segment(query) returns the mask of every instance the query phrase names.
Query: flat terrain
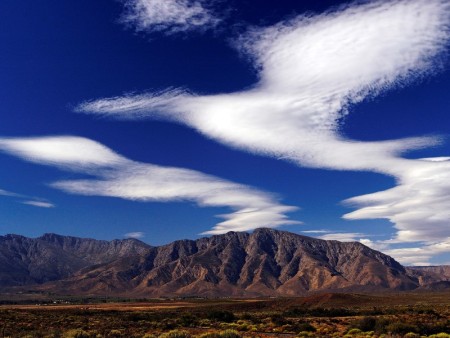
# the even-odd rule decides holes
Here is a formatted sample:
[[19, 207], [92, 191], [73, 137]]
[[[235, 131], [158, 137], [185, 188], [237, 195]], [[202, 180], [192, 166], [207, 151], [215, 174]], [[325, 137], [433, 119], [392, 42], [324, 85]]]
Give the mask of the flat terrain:
[[172, 332], [171, 337], [204, 336], [213, 338], [226, 331], [227, 337], [271, 337], [275, 336], [340, 337], [448, 337], [444, 333], [450, 334], [450, 292], [416, 293], [356, 294], [327, 293], [295, 298], [227, 299], [165, 299], [137, 300], [97, 298], [83, 299], [45, 295], [4, 295], [0, 301], [12, 303], [0, 306], [0, 337], [82, 337], [157, 337]]
[[82, 310], [127, 311], [155, 311], [165, 309], [179, 309], [188, 308], [211, 307], [219, 307], [228, 306], [235, 304], [238, 306], [245, 304], [259, 302], [263, 302], [263, 300], [243, 299], [244, 300], [214, 301], [199, 300], [195, 301], [181, 301], [177, 300], [157, 301], [135, 301], [113, 302], [98, 303], [76, 304], [70, 304], [70, 301], [65, 301], [57, 300], [51, 303], [33, 304], [0, 305], [0, 310], [6, 309], [25, 310], [58, 310]]

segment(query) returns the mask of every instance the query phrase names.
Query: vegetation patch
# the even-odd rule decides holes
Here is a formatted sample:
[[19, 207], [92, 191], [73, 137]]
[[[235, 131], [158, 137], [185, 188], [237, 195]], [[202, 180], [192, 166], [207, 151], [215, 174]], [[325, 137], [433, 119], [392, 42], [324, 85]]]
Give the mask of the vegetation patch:
[[[157, 309], [151, 301], [146, 308], [145, 302], [135, 307], [131, 307], [126, 302], [113, 304], [101, 303], [68, 307], [62, 304], [58, 306], [0, 306], [0, 338], [192, 338], [236, 338], [257, 337], [261, 338], [278, 337], [327, 337], [417, 338], [450, 338], [450, 294], [441, 294], [439, 298], [432, 294], [424, 294], [410, 298], [421, 301], [401, 304], [406, 298], [393, 298], [401, 305], [392, 305], [392, 298], [386, 298], [386, 304], [375, 308], [372, 303], [355, 305], [349, 302], [337, 305], [327, 304], [321, 306], [302, 304], [303, 298], [272, 299], [263, 301], [245, 300], [184, 300], [181, 307], [169, 306], [182, 303], [177, 300], [160, 302]], [[436, 300], [432, 305], [428, 303], [434, 296]], [[340, 302], [346, 297], [340, 294]]]

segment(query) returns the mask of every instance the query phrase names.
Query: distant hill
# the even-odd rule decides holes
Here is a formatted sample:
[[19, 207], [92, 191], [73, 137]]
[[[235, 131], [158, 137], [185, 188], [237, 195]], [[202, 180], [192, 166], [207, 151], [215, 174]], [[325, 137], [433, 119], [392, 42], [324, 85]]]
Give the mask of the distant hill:
[[439, 290], [446, 289], [450, 288], [450, 266], [422, 266], [418, 267], [406, 267], [407, 273], [417, 279], [421, 289], [426, 290]]
[[162, 246], [154, 247], [134, 239], [103, 241], [50, 234], [34, 239], [16, 235], [0, 236], [0, 288], [14, 287], [76, 295], [107, 295], [152, 297], [165, 296], [207, 296], [211, 297], [242, 296], [289, 296], [302, 295], [312, 291], [350, 291], [410, 290], [438, 283], [441, 289], [450, 275], [442, 275], [437, 268], [429, 271], [424, 268], [405, 268], [392, 258], [380, 252], [371, 249], [358, 242], [327, 241], [271, 229], [257, 229], [252, 234], [235, 232], [195, 240], [181, 240]]
[[83, 268], [101, 265], [116, 261], [121, 258], [136, 255], [145, 255], [150, 248], [147, 244], [133, 239], [106, 241], [65, 236], [53, 234], [46, 234], [41, 237], [34, 239], [16, 235], [0, 236], [0, 287], [40, 284], [50, 281], [59, 280], [70, 277]]

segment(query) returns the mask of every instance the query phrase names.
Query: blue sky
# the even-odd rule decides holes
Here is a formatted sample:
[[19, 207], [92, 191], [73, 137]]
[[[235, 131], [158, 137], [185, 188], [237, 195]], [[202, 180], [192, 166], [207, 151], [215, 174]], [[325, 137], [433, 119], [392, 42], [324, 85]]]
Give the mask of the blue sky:
[[5, 0], [1, 2], [0, 47], [0, 234], [13, 233], [36, 237], [46, 232], [105, 239], [133, 236], [156, 246], [173, 240], [234, 231], [250, 231], [257, 227], [272, 227], [327, 239], [356, 240], [392, 255], [405, 264], [437, 264], [450, 262], [450, 191], [449, 94], [450, 85], [448, 51], [450, 9], [445, 0], [369, 1], [356, 3], [344, 1], [267, 1], [109, 0], [51, 1], [45, 2]]

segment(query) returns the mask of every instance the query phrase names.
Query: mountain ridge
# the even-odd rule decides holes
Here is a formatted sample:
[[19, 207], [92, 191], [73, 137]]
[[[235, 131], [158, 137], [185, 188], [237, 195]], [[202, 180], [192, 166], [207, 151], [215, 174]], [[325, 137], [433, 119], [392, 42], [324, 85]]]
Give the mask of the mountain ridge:
[[447, 281], [446, 277], [439, 280], [439, 272], [419, 271], [411, 267], [405, 268], [391, 257], [357, 242], [329, 241], [273, 229], [261, 228], [251, 233], [235, 232], [192, 240], [178, 240], [162, 246], [152, 246], [135, 239], [128, 239], [107, 241], [49, 234], [33, 239], [18, 235], [0, 236], [0, 287], [25, 287], [37, 290], [80, 295], [131, 295], [149, 297], [174, 296], [241, 297], [270, 296], [295, 296], [317, 291], [350, 291], [411, 290]]

